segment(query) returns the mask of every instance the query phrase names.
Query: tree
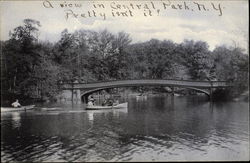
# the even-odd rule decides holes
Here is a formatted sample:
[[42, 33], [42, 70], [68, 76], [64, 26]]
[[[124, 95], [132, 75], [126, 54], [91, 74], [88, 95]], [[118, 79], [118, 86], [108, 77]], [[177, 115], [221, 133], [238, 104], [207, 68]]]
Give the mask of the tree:
[[249, 60], [249, 55], [244, 54], [242, 49], [238, 48], [228, 48], [224, 46], [220, 46], [220, 47], [215, 48], [213, 52], [212, 52], [215, 64], [215, 70], [216, 76], [218, 80], [223, 80], [233, 82], [238, 93], [244, 90], [248, 87], [248, 83], [249, 81], [248, 76], [249, 70], [248, 72]]
[[39, 21], [34, 20], [30, 19], [26, 19], [22, 22], [25, 24], [14, 29], [14, 30], [10, 35], [11, 37], [9, 41], [7, 41], [3, 49], [3, 55], [6, 60], [6, 69], [8, 69], [8, 74], [6, 74], [7, 79], [9, 82], [9, 89], [10, 91], [19, 92], [19, 93], [24, 91], [23, 88], [27, 86], [29, 86], [25, 84], [30, 77], [30, 76], [34, 70], [35, 66], [39, 64], [40, 60], [40, 56], [38, 52], [39, 46], [38, 42], [37, 44], [39, 32], [38, 27], [40, 27], [40, 25]]
[[197, 41], [199, 42], [197, 42], [185, 40], [182, 44], [179, 45], [178, 49], [178, 53], [180, 53], [181, 59], [181, 61], [180, 62], [187, 68], [188, 72], [189, 75], [192, 80], [205, 80], [209, 79], [210, 81], [210, 77], [213, 77], [213, 73], [214, 65], [212, 57], [210, 51], [208, 50], [208, 46], [206, 42]]
[[118, 35], [115, 35], [106, 30], [102, 30], [104, 31], [96, 32], [88, 32], [87, 46], [89, 50], [88, 49], [89, 54], [88, 59], [88, 64], [86, 64], [87, 69], [92, 72], [96, 76], [96, 80], [100, 80], [121, 79], [128, 75], [127, 74], [126, 68], [127, 68], [126, 54], [125, 50], [131, 41], [129, 35], [123, 32], [118, 33]]
[[131, 65], [136, 73], [134, 73], [136, 77], [143, 78], [156, 78], [160, 79], [165, 78], [170, 78], [173, 76], [174, 72], [174, 67], [173, 56], [175, 49], [175, 45], [170, 41], [161, 41], [154, 39], [151, 40], [144, 43], [140, 43], [134, 44], [129, 48], [130, 57], [133, 58], [134, 62], [131, 62], [135, 65]]
[[34, 98], [40, 98], [56, 96], [55, 95], [58, 90], [57, 87], [57, 83], [60, 73], [58, 66], [53, 62], [52, 57], [53, 59], [52, 53], [54, 45], [49, 43], [39, 43], [38, 40], [39, 30], [37, 28], [41, 26], [38, 21], [29, 19], [24, 19], [24, 25], [16, 28], [14, 30], [11, 34], [10, 40], [6, 41], [3, 47], [3, 55], [5, 68], [4, 75], [7, 82], [8, 88], [7, 92], [12, 93], [19, 94]]

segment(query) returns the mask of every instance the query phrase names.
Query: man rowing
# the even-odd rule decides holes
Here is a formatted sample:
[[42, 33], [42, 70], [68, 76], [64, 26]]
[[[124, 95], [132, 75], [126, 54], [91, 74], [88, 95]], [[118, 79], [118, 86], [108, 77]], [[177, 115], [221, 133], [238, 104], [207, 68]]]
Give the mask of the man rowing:
[[21, 107], [21, 105], [18, 100], [17, 98], [16, 101], [11, 104], [14, 108]]

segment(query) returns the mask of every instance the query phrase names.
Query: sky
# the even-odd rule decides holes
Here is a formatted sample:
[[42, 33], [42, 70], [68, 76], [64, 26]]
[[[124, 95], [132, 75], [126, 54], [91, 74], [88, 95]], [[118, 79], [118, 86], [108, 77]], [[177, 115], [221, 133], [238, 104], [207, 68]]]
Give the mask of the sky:
[[199, 41], [199, 40], [207, 42], [211, 51], [217, 46], [225, 45], [228, 46], [238, 46], [248, 50], [248, 32], [249, 21], [248, 12], [249, 8], [247, 0], [199, 0], [195, 1], [165, 0], [146, 0], [136, 1], [130, 0], [122, 1], [124, 0], [88, 1], [79, 1], [47, 0], [25, 1], [17, 0], [13, 1], [5, 0], [0, 2], [0, 14], [1, 28], [0, 39], [5, 40], [9, 39], [9, 32], [18, 26], [23, 25], [23, 20], [27, 18], [38, 20], [41, 23], [39, 39], [43, 41], [47, 41], [54, 42], [60, 40], [60, 34], [66, 27], [70, 33], [80, 29], [99, 31], [106, 29], [114, 34], [123, 31], [131, 35], [133, 43], [147, 41], [151, 39], [170, 40], [177, 43], [181, 43], [184, 39]]

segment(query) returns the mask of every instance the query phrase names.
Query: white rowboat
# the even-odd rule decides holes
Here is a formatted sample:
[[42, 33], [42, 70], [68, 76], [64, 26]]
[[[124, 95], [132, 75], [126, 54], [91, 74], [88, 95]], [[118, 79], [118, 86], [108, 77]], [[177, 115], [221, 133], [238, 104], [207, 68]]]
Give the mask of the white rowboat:
[[20, 111], [24, 111], [34, 109], [35, 105], [27, 105], [29, 106], [24, 106], [16, 108], [12, 107], [1, 107], [1, 112], [11, 112]]

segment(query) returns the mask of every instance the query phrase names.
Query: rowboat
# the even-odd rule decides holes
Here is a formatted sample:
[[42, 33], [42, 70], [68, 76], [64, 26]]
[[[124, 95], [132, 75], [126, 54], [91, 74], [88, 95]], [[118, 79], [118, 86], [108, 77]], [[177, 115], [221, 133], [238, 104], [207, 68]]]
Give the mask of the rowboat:
[[1, 107], [1, 112], [8, 112], [23, 111], [30, 110], [34, 108], [36, 106], [34, 105], [27, 105], [29, 106], [24, 106], [16, 108], [12, 107]]
[[127, 103], [123, 103], [111, 106], [97, 106], [99, 105], [88, 106], [87, 105], [86, 110], [99, 110], [114, 109], [118, 109], [127, 108], [128, 107], [128, 103], [126, 102]]

